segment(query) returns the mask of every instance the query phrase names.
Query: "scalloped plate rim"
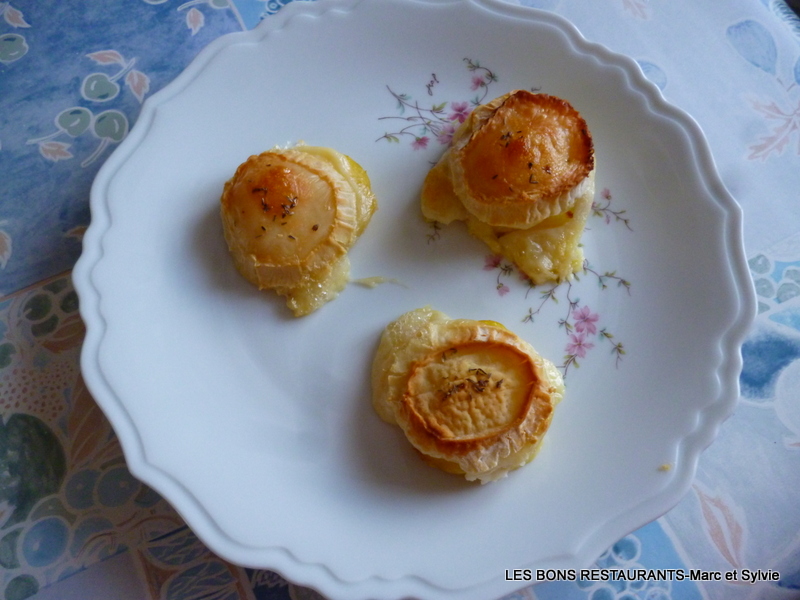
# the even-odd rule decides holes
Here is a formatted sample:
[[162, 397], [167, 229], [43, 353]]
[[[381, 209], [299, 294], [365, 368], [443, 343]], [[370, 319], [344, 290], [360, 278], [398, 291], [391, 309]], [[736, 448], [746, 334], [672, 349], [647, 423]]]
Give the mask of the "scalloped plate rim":
[[[175, 80], [145, 100], [140, 116], [129, 134], [101, 168], [91, 189], [92, 222], [84, 237], [84, 250], [72, 274], [80, 300], [80, 311], [88, 329], [81, 357], [82, 371], [91, 392], [112, 423], [122, 445], [131, 473], [160, 492], [190, 522], [197, 535], [214, 551], [238, 564], [260, 568], [271, 568], [330, 594], [351, 598], [375, 594], [385, 598], [396, 585], [400, 593], [432, 594], [437, 597], [475, 597], [495, 586], [495, 579], [469, 588], [446, 589], [411, 573], [391, 582], [375, 576], [355, 581], [344, 581], [323, 564], [302, 563], [293, 556], [290, 549], [282, 547], [251, 548], [231, 539], [204, 509], [198, 500], [169, 474], [148, 463], [147, 451], [126, 409], [106, 379], [97, 360], [106, 325], [98, 307], [100, 296], [93, 280], [93, 269], [103, 258], [103, 241], [110, 228], [107, 203], [108, 188], [117, 170], [133, 154], [145, 138], [160, 105], [191, 86], [193, 80], [216, 54], [239, 42], [262, 43], [298, 15], [325, 16], [328, 11], [353, 10], [364, 0], [326, 1], [291, 3], [250, 31], [227, 34], [210, 43]], [[411, 5], [470, 4], [536, 24], [545, 24], [560, 29], [578, 52], [596, 57], [623, 70], [632, 90], [643, 95], [651, 112], [665, 116], [688, 135], [697, 160], [697, 168], [710, 197], [724, 210], [727, 223], [724, 243], [731, 259], [727, 266], [740, 293], [738, 317], [719, 338], [720, 360], [716, 371], [721, 383], [719, 397], [698, 412], [698, 426], [681, 441], [680, 476], [658, 497], [644, 500], [631, 518], [631, 512], [609, 519], [588, 535], [575, 551], [552, 559], [552, 566], [589, 562], [621, 536], [659, 517], [679, 502], [690, 487], [701, 452], [713, 441], [722, 423], [734, 412], [738, 397], [738, 375], [741, 369], [741, 346], [755, 316], [755, 296], [744, 256], [741, 209], [723, 185], [700, 127], [690, 116], [667, 102], [656, 87], [647, 80], [634, 60], [583, 38], [575, 26], [561, 16], [545, 11], [507, 4], [499, 0], [405, 0]]]

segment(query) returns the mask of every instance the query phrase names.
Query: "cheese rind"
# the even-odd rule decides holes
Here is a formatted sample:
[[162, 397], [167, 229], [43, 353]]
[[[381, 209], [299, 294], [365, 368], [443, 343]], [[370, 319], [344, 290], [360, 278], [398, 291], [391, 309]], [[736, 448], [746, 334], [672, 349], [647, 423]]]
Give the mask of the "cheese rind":
[[498, 479], [534, 459], [552, 419], [555, 406], [561, 401], [564, 392], [563, 379], [557, 368], [537, 353], [531, 345], [497, 322], [451, 319], [442, 313], [426, 307], [406, 313], [386, 327], [372, 365], [373, 408], [383, 420], [398, 425], [426, 462], [445, 471], [484, 483]]

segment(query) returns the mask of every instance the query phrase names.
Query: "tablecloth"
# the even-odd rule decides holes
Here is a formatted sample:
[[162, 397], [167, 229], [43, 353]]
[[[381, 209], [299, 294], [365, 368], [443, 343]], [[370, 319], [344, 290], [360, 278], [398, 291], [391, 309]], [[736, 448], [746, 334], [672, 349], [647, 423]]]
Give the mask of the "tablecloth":
[[[315, 599], [321, 596], [270, 571], [241, 568], [211, 554], [164, 499], [130, 475], [114, 432], [82, 382], [78, 361], [84, 330], [70, 276], [89, 220], [88, 190], [99, 167], [135, 123], [143, 101], [172, 80], [206, 44], [223, 34], [253, 27], [292, 0], [113, 0], [78, 3], [14, 0], [0, 2], [0, 273], [0, 587], [5, 600], [29, 598], [224, 599]], [[718, 438], [702, 456], [690, 492], [675, 509], [617, 542], [597, 561], [597, 567], [698, 570], [710, 575], [738, 572], [736, 580], [553, 581], [523, 588], [506, 599], [800, 599], [800, 110], [800, 21], [783, 0], [594, 0], [520, 0], [523, 5], [555, 12], [573, 22], [587, 38], [633, 58], [666, 98], [696, 119], [706, 134], [723, 181], [743, 208], [745, 246], [759, 302], [758, 316], [744, 346], [740, 401], [736, 414], [722, 425]], [[769, 581], [743, 582], [742, 571], [762, 572]]]

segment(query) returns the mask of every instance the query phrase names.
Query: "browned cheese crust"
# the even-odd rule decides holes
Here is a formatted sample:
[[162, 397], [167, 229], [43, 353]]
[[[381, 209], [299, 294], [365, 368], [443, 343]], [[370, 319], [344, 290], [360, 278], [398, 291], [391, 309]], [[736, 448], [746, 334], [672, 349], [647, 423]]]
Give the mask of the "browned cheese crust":
[[469, 480], [491, 481], [528, 462], [534, 457], [552, 420], [554, 408], [563, 396], [563, 381], [556, 368], [540, 356], [529, 344], [501, 325], [491, 322], [447, 318], [441, 313], [426, 308], [412, 311], [388, 326], [382, 338], [373, 368], [374, 407], [381, 417], [400, 426], [408, 439], [425, 461], [448, 472], [462, 474]]
[[455, 137], [452, 144], [451, 168], [455, 192], [467, 210], [488, 225], [517, 228], [527, 228], [565, 209], [563, 196], [584, 180], [595, 166], [592, 137], [583, 118], [569, 103], [557, 97], [518, 90], [475, 109]]

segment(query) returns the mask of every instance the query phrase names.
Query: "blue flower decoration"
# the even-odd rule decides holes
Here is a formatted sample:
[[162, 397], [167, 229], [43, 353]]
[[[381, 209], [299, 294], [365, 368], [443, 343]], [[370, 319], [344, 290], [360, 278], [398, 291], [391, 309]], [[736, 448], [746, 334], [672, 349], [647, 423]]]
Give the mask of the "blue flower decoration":
[[794, 66], [794, 77], [795, 81], [799, 86], [800, 84], [800, 56]]
[[781, 372], [791, 363], [800, 357], [800, 342], [774, 331], [765, 330], [748, 338], [743, 345], [742, 349], [743, 365], [740, 380], [743, 395], [752, 400], [772, 398], [774, 392], [775, 384]]
[[777, 59], [777, 47], [771, 32], [761, 24], [753, 20], [746, 20], [729, 27], [726, 33], [728, 40], [741, 56], [753, 65], [766, 72], [775, 75]]

